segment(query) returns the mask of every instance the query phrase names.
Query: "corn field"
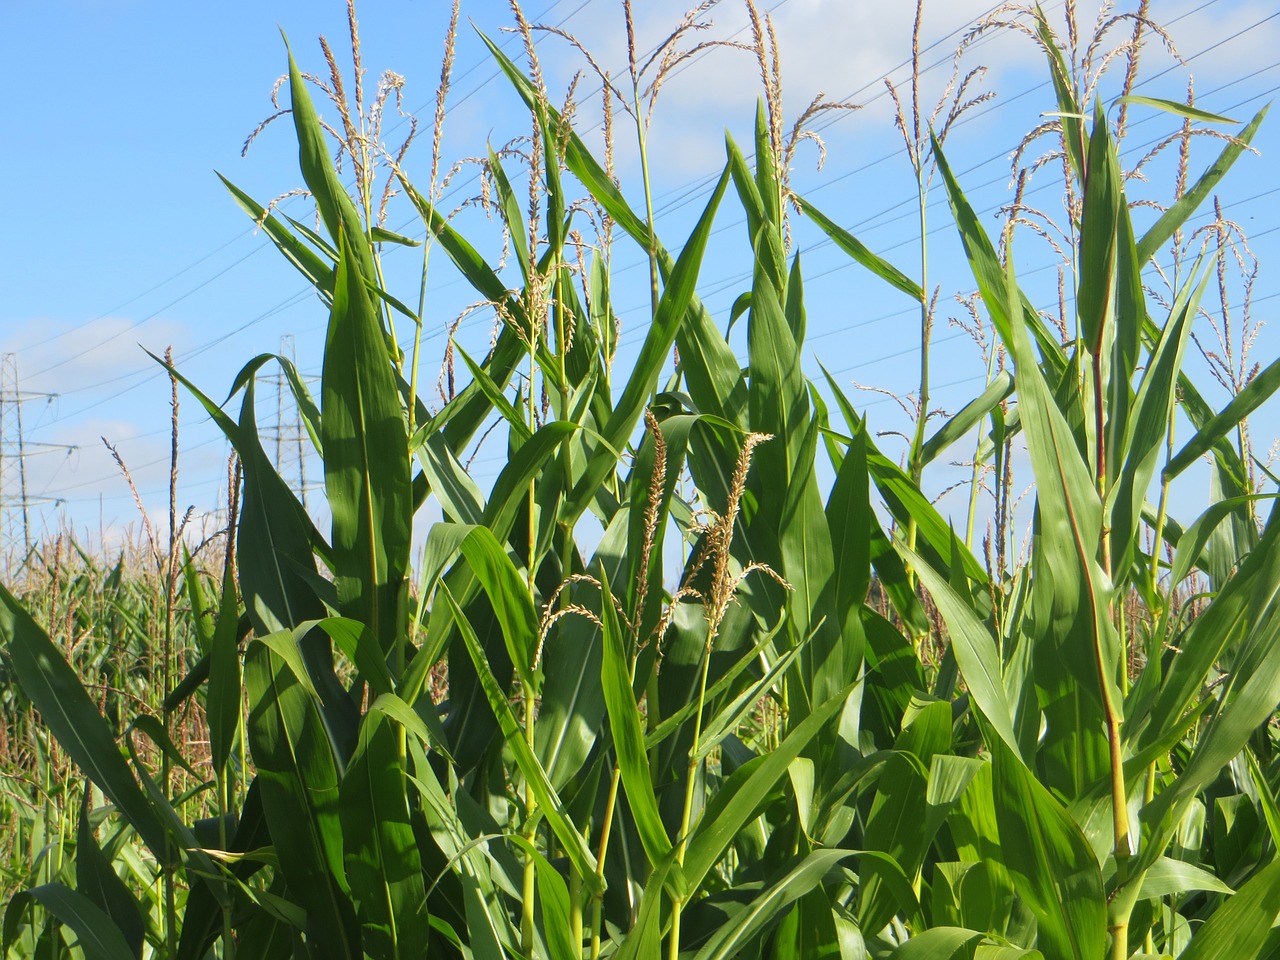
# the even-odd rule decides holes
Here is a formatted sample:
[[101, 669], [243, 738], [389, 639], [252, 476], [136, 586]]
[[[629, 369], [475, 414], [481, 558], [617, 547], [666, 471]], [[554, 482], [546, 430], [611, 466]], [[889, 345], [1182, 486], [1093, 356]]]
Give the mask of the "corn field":
[[[891, 87], [920, 202], [919, 264], [894, 265], [789, 186], [793, 154], [815, 116], [849, 105], [817, 99], [793, 123], [784, 119], [772, 22], [746, 0], [764, 88], [750, 145], [726, 138], [723, 168], [688, 236], [658, 236], [645, 142], [663, 74], [694, 50], [703, 7], [691, 12], [646, 65], [635, 52], [621, 81], [600, 72], [606, 108], [640, 145], [641, 182], [624, 186], [543, 84], [532, 26], [512, 3], [526, 66], [486, 38], [494, 62], [534, 125], [523, 146], [479, 158], [486, 197], [511, 262], [500, 267], [442, 206], [441, 140], [459, 7], [448, 35], [428, 175], [414, 183], [405, 153], [385, 148], [357, 75], [347, 86], [326, 43], [327, 74], [306, 74], [289, 51], [286, 112], [317, 222], [295, 221], [224, 180], [232, 197], [324, 301], [329, 316], [318, 397], [286, 357], [257, 355], [228, 383], [201, 383], [160, 356], [173, 384], [213, 419], [234, 451], [225, 531], [190, 551], [178, 517], [114, 564], [59, 539], [0, 594], [1, 954], [15, 958], [617, 960], [1280, 958], [1280, 744], [1280, 529], [1271, 477], [1251, 451], [1246, 419], [1280, 387], [1280, 361], [1250, 369], [1218, 410], [1185, 363], [1230, 254], [1217, 234], [1183, 230], [1248, 148], [1266, 112], [1238, 125], [1190, 106], [1131, 95], [1134, 69], [1112, 96], [1040, 9], [1006, 9], [981, 29], [1014, 29], [1038, 49], [1057, 99], [1027, 143], [1049, 144], [1053, 164], [1026, 162], [1000, 229], [990, 233], [946, 157], [950, 122], [982, 98], [965, 74], [932, 118]], [[860, 267], [852, 286], [887, 284], [919, 309], [920, 383], [901, 461], [836, 376], [807, 380], [805, 274], [791, 234], [802, 225], [827, 237]], [[929, 187], [944, 192], [968, 263], [974, 336], [987, 346], [985, 386], [944, 421], [930, 417], [930, 344], [937, 305], [923, 225]], [[448, 258], [499, 322], [491, 349], [475, 357], [450, 340], [441, 406], [422, 399], [429, 257]], [[282, 368], [322, 467], [330, 527], [323, 532], [273, 465], [258, 432], [257, 382]], [[1062, 312], [1039, 312], [1016, 276], [1014, 251], [1048, 232], [1021, 199], [1028, 176], [1055, 175], [1064, 203]], [[1118, 148], [1128, 111], [1162, 114], [1181, 173], [1156, 212], [1131, 204]], [[728, 210], [745, 220], [751, 276], [728, 317], [713, 316], [699, 297], [699, 272]], [[644, 254], [649, 305], [635, 362], [620, 364], [610, 256], [615, 241]], [[966, 526], [958, 528], [921, 489], [952, 456], [971, 469]], [[388, 290], [383, 254], [407, 245], [423, 256], [419, 288]], [[485, 491], [464, 464], [483, 441], [505, 447], [504, 467]], [[1197, 469], [1210, 478], [1199, 511], [1181, 517], [1174, 482]], [[383, 226], [391, 190], [421, 218], [421, 241]], [[1186, 145], [1208, 128], [1222, 132], [1202, 167]], [[1133, 41], [1160, 33], [1143, 6], [1131, 19]], [[413, 519], [438, 510], [416, 557]], [[729, 343], [734, 321], [745, 325], [746, 363]], [[338, 118], [323, 119], [311, 94], [320, 88]], [[1177, 271], [1154, 269], [1172, 248]]]

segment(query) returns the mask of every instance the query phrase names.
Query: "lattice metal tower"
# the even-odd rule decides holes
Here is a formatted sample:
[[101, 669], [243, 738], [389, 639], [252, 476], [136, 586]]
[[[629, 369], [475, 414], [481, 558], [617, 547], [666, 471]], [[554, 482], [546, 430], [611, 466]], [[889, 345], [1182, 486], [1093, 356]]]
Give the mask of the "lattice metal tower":
[[17, 355], [11, 352], [0, 355], [0, 558], [9, 559], [20, 542], [24, 556], [31, 550], [31, 507], [56, 503], [56, 498], [33, 494], [28, 485], [27, 460], [35, 454], [70, 449], [65, 445], [34, 443], [24, 433], [23, 406], [35, 402], [50, 403], [57, 394], [21, 390]]
[[[273, 427], [266, 432], [268, 441], [274, 440], [274, 464], [277, 471], [298, 497], [306, 509], [308, 488], [306, 468], [308, 438], [302, 421], [302, 415], [282, 368], [275, 377], [276, 397], [276, 415]], [[296, 344], [293, 334], [285, 334], [281, 336], [279, 355], [296, 367]]]

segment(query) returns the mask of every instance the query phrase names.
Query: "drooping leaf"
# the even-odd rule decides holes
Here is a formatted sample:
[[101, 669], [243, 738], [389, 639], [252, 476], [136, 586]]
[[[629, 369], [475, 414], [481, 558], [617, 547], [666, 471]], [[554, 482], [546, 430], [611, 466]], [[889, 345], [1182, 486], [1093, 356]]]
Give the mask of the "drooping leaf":
[[61, 883], [56, 882], [38, 886], [17, 895], [14, 905], [19, 909], [33, 899], [74, 931], [80, 948], [87, 960], [134, 960], [135, 955], [123, 935], [108, 915], [87, 897]]

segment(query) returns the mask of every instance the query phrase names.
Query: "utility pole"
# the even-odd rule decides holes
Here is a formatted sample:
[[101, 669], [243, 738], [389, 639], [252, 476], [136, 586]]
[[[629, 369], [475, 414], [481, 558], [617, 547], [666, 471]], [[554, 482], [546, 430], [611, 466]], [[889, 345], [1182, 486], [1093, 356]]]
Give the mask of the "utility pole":
[[56, 503], [56, 498], [31, 495], [28, 488], [27, 459], [33, 454], [64, 450], [70, 452], [75, 447], [32, 442], [26, 438], [23, 421], [23, 406], [38, 400], [49, 404], [58, 394], [22, 390], [19, 378], [17, 354], [9, 352], [0, 356], [0, 554], [7, 558], [15, 540], [17, 522], [21, 523], [24, 557], [31, 552], [30, 510], [32, 506]]

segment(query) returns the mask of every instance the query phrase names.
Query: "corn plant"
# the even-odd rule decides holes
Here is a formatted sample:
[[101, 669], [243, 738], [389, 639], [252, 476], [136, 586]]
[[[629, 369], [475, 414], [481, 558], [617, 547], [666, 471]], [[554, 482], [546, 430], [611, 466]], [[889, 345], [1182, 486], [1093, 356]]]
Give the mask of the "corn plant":
[[[423, 221], [423, 280], [432, 248], [456, 266], [501, 322], [490, 352], [476, 359], [451, 343], [470, 376], [433, 412], [418, 396], [419, 347], [431, 300], [422, 292], [416, 311], [384, 287], [383, 246], [417, 243], [385, 228], [375, 201], [376, 121], [356, 83], [350, 100], [326, 43], [343, 150], [358, 172], [354, 199], [342, 184], [305, 76], [289, 54], [289, 113], [320, 230], [288, 218], [227, 183], [235, 200], [314, 287], [329, 312], [319, 399], [285, 357], [257, 356], [233, 380], [234, 413], [166, 362], [230, 441], [242, 470], [222, 570], [184, 573], [201, 655], [156, 712], [202, 704], [209, 752], [199, 774], [152, 714], [120, 732], [27, 606], [0, 590], [4, 667], [87, 782], [68, 862], [10, 900], [3, 919], [3, 948], [17, 956], [166, 957], [858, 958], [1181, 956], [1201, 960], [1279, 955], [1279, 765], [1269, 720], [1280, 698], [1276, 651], [1279, 522], [1253, 523], [1258, 494], [1231, 434], [1278, 386], [1273, 363], [1215, 412], [1182, 368], [1211, 263], [1202, 258], [1166, 309], [1152, 309], [1142, 272], [1245, 150], [1263, 115], [1235, 135], [1201, 177], [1139, 237], [1105, 106], [1082, 102], [1043, 17], [1034, 21], [1048, 56], [1078, 220], [1074, 231], [1076, 335], [1064, 344], [1020, 289], [1008, 255], [982, 228], [936, 137], [930, 144], [987, 315], [1014, 366], [932, 434], [920, 423], [906, 470], [878, 448], [872, 427], [832, 378], [817, 386], [802, 374], [807, 326], [802, 258], [790, 250], [787, 204], [929, 315], [930, 293], [788, 187], [775, 87], [759, 108], [750, 156], [727, 137], [725, 164], [692, 231], [673, 256], [649, 212], [640, 214], [545, 90], [529, 25], [515, 7], [531, 67], [525, 72], [487, 39], [495, 61], [533, 120], [524, 169], [496, 150], [484, 162], [519, 284], [514, 289], [441, 209], [436, 177], [455, 5], [428, 186], [418, 190], [394, 153], [388, 174]], [[977, 430], [980, 458], [1006, 457], [1014, 439], [1026, 445], [1037, 485], [1027, 564], [988, 570], [919, 488], [925, 467]], [[262, 448], [255, 411], [258, 375], [279, 363], [323, 464], [331, 527], [322, 533]], [[618, 370], [607, 248], [583, 251], [577, 188], [650, 260], [654, 298], [635, 363]], [[752, 253], [745, 367], [696, 290], [716, 219], [729, 201], [741, 208]], [[1170, 484], [1207, 455], [1217, 496], [1194, 523], [1174, 521]], [[507, 462], [486, 492], [462, 464], [493, 425]], [[432, 497], [440, 511], [415, 570], [410, 563], [412, 519]], [[752, 10], [762, 64], [773, 25]], [[170, 789], [172, 767], [196, 776], [187, 795]], [[416, 331], [411, 356], [398, 348], [395, 321]], [[1194, 603], [1178, 591], [1195, 574], [1209, 585]], [[1171, 435], [1182, 417], [1194, 431], [1180, 448]], [[165, 894], [140, 900], [137, 877]]]

